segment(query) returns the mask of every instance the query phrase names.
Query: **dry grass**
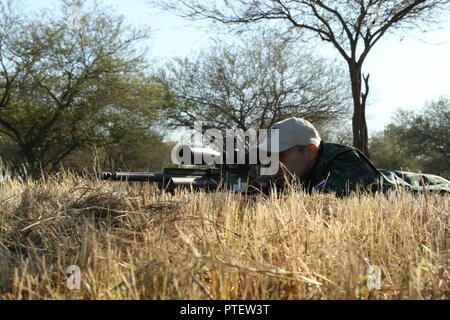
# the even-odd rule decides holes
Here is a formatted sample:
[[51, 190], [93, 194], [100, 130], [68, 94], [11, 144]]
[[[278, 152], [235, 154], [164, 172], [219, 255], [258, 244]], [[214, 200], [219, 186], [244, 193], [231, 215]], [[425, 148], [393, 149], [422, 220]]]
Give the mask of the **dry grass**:
[[[9, 182], [0, 184], [0, 299], [307, 299], [449, 299], [450, 260], [449, 196], [376, 195], [338, 199], [326, 195], [307, 196], [294, 191], [279, 198], [246, 198], [228, 193], [197, 193], [181, 192], [174, 196], [160, 192], [150, 185], [85, 181], [67, 175], [38, 182]], [[366, 286], [366, 271], [369, 264], [379, 266], [382, 271], [382, 286], [380, 290], [368, 290]], [[67, 289], [67, 267], [75, 264], [81, 268], [81, 290]]]

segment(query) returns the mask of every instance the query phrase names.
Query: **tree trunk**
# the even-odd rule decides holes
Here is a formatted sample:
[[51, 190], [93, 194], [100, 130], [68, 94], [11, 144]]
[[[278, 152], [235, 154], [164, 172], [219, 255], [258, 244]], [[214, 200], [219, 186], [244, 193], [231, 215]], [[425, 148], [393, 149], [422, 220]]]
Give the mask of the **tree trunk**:
[[35, 153], [32, 148], [27, 145], [26, 145], [22, 148], [21, 152], [22, 154], [22, 158], [24, 161], [24, 165], [25, 165], [28, 177], [30, 177], [33, 179], [39, 179], [41, 176], [41, 169], [40, 162], [37, 155]]
[[352, 121], [353, 133], [353, 146], [358, 149], [369, 158], [368, 141], [368, 133], [365, 112], [366, 104], [366, 100], [368, 92], [368, 77], [366, 83], [365, 93], [362, 93], [362, 79], [361, 66], [355, 62], [351, 62], [349, 65], [350, 76], [351, 78], [352, 94], [354, 106], [354, 112]]

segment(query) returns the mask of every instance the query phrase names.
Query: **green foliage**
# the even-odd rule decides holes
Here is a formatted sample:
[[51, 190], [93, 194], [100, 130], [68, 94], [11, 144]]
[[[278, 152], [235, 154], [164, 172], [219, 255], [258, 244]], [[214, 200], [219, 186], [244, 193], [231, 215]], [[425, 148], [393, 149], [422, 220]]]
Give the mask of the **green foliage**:
[[449, 178], [450, 173], [450, 98], [443, 97], [438, 100], [427, 104], [423, 109], [418, 112], [405, 111], [403, 110], [398, 112], [392, 123], [387, 126], [384, 131], [372, 137], [371, 146], [371, 151], [372, 159], [377, 166], [389, 169], [402, 169], [437, 174]]
[[384, 131], [377, 133], [372, 136], [370, 145], [371, 159], [378, 168], [393, 170], [405, 170], [416, 171], [420, 169], [420, 165], [415, 157], [411, 156], [406, 149], [404, 144], [400, 144], [398, 137], [395, 132], [395, 128], [393, 124], [387, 125]]
[[[125, 26], [123, 18], [96, 6], [90, 10], [82, 7], [79, 23], [75, 27], [69, 23], [69, 8], [73, 1], [69, 1], [64, 4], [61, 17], [23, 18], [15, 28], [15, 33], [0, 40], [3, 71], [0, 78], [2, 82], [0, 113], [0, 134], [8, 138], [8, 148], [15, 147], [18, 153], [8, 152], [11, 161], [24, 163], [30, 176], [38, 177], [42, 170], [51, 172], [57, 170], [63, 161], [72, 154], [95, 146], [99, 148], [114, 148], [123, 153], [126, 149], [117, 147], [126, 143], [130, 150], [134, 146], [142, 151], [134, 153], [133, 161], [139, 161], [139, 154], [159, 151], [142, 148], [146, 144], [163, 145], [160, 136], [155, 133], [153, 128], [160, 109], [165, 108], [173, 99], [166, 86], [146, 74], [147, 65], [142, 52], [137, 49], [140, 41], [148, 37], [148, 33]], [[0, 25], [9, 30], [5, 25], [11, 24], [9, 12], [3, 10]]]

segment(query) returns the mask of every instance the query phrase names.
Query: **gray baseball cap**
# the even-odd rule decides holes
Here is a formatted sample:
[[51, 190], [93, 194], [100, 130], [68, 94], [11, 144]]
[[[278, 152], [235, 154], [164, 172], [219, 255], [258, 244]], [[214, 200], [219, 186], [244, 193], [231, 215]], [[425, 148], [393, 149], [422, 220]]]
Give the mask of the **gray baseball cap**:
[[272, 147], [272, 139], [268, 138], [271, 137], [270, 130], [264, 142], [259, 145], [259, 149], [269, 152], [280, 153], [290, 149], [297, 145], [306, 146], [313, 144], [319, 147], [321, 140], [320, 135], [313, 125], [308, 121], [302, 118], [292, 117], [274, 124], [270, 129], [272, 130], [279, 129], [279, 149], [274, 144]]

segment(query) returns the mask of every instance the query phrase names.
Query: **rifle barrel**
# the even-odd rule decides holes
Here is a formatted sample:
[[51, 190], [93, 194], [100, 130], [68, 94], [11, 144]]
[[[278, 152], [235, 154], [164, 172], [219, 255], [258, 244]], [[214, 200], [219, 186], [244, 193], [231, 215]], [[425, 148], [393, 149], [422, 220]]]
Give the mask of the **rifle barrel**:
[[144, 181], [155, 182], [163, 182], [164, 180], [168, 180], [173, 177], [168, 174], [164, 173], [148, 172], [104, 172], [100, 173], [100, 180], [124, 181], [136, 181], [140, 182]]

